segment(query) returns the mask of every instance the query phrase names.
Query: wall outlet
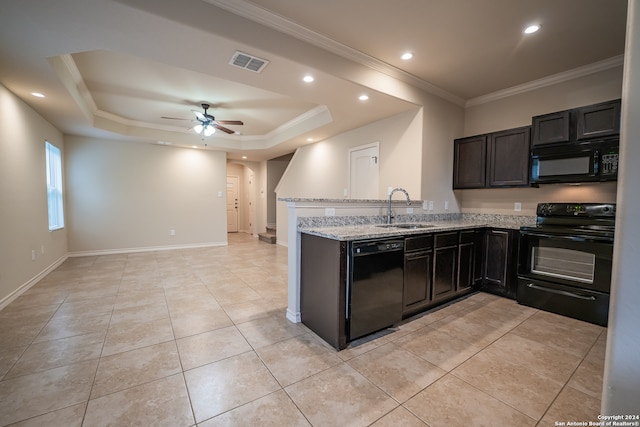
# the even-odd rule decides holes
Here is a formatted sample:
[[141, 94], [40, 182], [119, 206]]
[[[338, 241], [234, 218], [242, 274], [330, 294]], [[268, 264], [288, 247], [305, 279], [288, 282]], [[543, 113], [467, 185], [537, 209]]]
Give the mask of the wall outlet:
[[45, 253], [45, 245], [43, 244], [41, 244], [41, 254], [44, 255]]
[[335, 208], [325, 208], [325, 216], [335, 216]]
[[434, 209], [434, 201], [429, 201], [428, 204], [428, 209], [429, 211], [433, 211]]
[[169, 235], [171, 236], [175, 236], [176, 234], [176, 230], [174, 229], [170, 229]]
[[36, 259], [36, 251], [34, 250], [30, 251], [32, 252], [31, 255], [32, 261], [35, 261]]
[[522, 206], [520, 202], [515, 202], [514, 205], [514, 211], [519, 212], [522, 210]]
[[221, 198], [223, 194], [222, 191], [218, 191], [217, 195], [220, 199]]
[[422, 204], [422, 209], [424, 210], [428, 210], [428, 201], [426, 200], [424, 200]]
[[413, 214], [413, 208], [410, 207], [406, 209], [406, 213], [409, 214]]
[[447, 211], [448, 211], [449, 207], [449, 205], [448, 201], [445, 200], [444, 205], [444, 210]]
[[348, 197], [348, 189], [346, 188], [344, 188], [343, 192], [343, 196], [346, 197]]

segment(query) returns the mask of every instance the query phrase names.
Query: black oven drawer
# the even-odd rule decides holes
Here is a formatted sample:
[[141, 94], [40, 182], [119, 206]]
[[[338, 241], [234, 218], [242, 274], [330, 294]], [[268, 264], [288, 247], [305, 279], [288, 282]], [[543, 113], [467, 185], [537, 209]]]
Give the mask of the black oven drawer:
[[609, 294], [590, 290], [571, 287], [549, 282], [518, 277], [517, 298], [518, 303], [592, 323], [603, 326], [607, 326], [609, 305]]

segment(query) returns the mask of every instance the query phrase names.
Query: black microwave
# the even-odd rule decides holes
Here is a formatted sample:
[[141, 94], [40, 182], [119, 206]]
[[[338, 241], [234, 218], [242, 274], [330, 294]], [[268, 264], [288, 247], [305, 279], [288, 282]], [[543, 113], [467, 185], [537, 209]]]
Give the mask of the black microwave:
[[570, 183], [612, 181], [617, 180], [619, 153], [619, 139], [611, 140], [592, 141], [580, 143], [567, 143], [535, 148], [531, 152], [531, 184]]

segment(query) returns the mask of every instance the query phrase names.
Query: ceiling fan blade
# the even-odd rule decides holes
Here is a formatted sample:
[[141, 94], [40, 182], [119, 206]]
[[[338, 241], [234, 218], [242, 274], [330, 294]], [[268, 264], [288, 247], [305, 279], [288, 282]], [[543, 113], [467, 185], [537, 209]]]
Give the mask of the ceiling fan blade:
[[193, 111], [196, 116], [198, 120], [202, 121], [206, 121], [208, 120], [206, 116], [202, 113], [198, 111], [193, 110]]
[[221, 124], [232, 125], [241, 125], [245, 124], [241, 121], [237, 120], [217, 120], [217, 123]]
[[216, 127], [215, 128], [228, 134], [233, 134], [236, 132], [234, 131], [229, 129], [222, 126], [218, 124], [213, 124], [212, 126]]
[[180, 121], [188, 120], [192, 120], [190, 119], [180, 118], [172, 117], [163, 116], [159, 117], [162, 119], [175, 120], [182, 120]]

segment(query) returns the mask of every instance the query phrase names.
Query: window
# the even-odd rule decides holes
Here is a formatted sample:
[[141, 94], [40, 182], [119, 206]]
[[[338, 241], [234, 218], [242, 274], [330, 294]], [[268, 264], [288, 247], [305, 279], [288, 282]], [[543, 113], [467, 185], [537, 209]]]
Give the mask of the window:
[[62, 161], [60, 149], [45, 140], [46, 154], [47, 195], [48, 207], [48, 222], [50, 231], [64, 228], [63, 192], [62, 173]]

